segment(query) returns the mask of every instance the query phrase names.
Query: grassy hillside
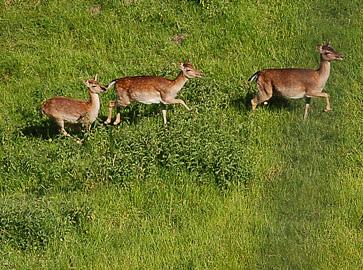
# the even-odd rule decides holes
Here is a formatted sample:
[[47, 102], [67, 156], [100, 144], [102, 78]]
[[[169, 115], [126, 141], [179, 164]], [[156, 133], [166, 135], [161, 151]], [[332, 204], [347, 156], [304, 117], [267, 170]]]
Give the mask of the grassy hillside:
[[[361, 85], [363, 81], [363, 18], [361, 1], [263, 1], [174, 0], [155, 1], [137, 0], [109, 1], [31, 1], [2, 0], [0, 6], [0, 144], [0, 265], [2, 269], [315, 269], [360, 269], [363, 263], [363, 149], [362, 140], [363, 128]], [[179, 94], [193, 111], [176, 105], [168, 107], [169, 127], [164, 129], [159, 106], [135, 104], [123, 111], [124, 122], [117, 127], [103, 125], [107, 112], [107, 103], [116, 96], [111, 90], [101, 96], [102, 106], [99, 117], [90, 132], [71, 131], [73, 135], [84, 140], [83, 145], [59, 135], [54, 124], [40, 114], [40, 103], [56, 94], [86, 99], [86, 90], [81, 80], [88, 79], [97, 74], [104, 85], [118, 77], [136, 75], [161, 75], [173, 79], [178, 73], [178, 61], [189, 60], [206, 75], [202, 78], [190, 80]], [[249, 102], [257, 87], [247, 82], [250, 75], [264, 67], [318, 67], [319, 57], [314, 46], [327, 40], [346, 57], [342, 62], [334, 62], [326, 90], [331, 94], [333, 112], [323, 113], [324, 100], [314, 99], [308, 121], [302, 121], [304, 101], [277, 99], [251, 113]], [[176, 41], [178, 34], [186, 38], [181, 42]]]

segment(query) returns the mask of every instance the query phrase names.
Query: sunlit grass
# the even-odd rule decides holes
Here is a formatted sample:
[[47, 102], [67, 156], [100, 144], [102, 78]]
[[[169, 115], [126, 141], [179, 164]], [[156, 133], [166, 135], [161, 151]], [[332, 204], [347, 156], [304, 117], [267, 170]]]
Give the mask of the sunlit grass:
[[[1, 269], [51, 268], [56, 269], [304, 269], [359, 269], [362, 264], [363, 153], [361, 136], [363, 124], [361, 104], [362, 62], [362, 5], [359, 0], [342, 3], [315, 1], [302, 2], [282, 1], [157, 1], [126, 0], [122, 1], [1, 1], [0, 70], [0, 161], [0, 255]], [[101, 96], [102, 106], [99, 118], [89, 133], [72, 130], [73, 135], [84, 139], [85, 143], [81, 145], [59, 135], [54, 125], [39, 112], [41, 101], [56, 95], [86, 98], [86, 90], [81, 81], [98, 74], [102, 83], [106, 84], [118, 77], [129, 75], [158, 75], [174, 78], [178, 73], [178, 62], [188, 59], [205, 74], [204, 78], [190, 80], [179, 94], [193, 110], [189, 112], [180, 106], [168, 106], [169, 127], [164, 129], [159, 106], [134, 104], [123, 112], [124, 122], [118, 127], [102, 125], [107, 113], [107, 103], [116, 96], [111, 91]], [[308, 121], [302, 121], [304, 105], [302, 100], [285, 101], [278, 99], [251, 114], [249, 101], [257, 86], [245, 82], [255, 71], [267, 67], [317, 67], [319, 58], [314, 46], [329, 39], [335, 48], [345, 55], [345, 60], [332, 64], [331, 76], [326, 87], [331, 96], [333, 111], [328, 114], [323, 112], [324, 100], [314, 99]], [[181, 34], [186, 37], [182, 43], [176, 43], [172, 38]]]

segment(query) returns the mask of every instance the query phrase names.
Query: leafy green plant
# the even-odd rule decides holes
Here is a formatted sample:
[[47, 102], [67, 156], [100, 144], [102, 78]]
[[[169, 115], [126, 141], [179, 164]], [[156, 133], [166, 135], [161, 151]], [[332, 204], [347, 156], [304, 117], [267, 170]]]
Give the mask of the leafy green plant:
[[[106, 1], [7, 1], [1, 1], [0, 28], [0, 193], [0, 268], [9, 269], [179, 269], [191, 268], [204, 269], [360, 269], [362, 254], [362, 139], [361, 85], [362, 81], [362, 1], [258, 1], [148, 1], [144, 0]], [[135, 104], [122, 111], [124, 122], [118, 127], [103, 125], [108, 109], [108, 102], [116, 96], [110, 91], [101, 96], [101, 112], [90, 132], [74, 134], [85, 140], [80, 145], [73, 139], [60, 136], [54, 125], [39, 113], [40, 102], [53, 96], [61, 95], [84, 99], [88, 96], [80, 80], [92, 78], [96, 73], [105, 85], [117, 77], [140, 75], [160, 75], [174, 79], [178, 71], [178, 61], [188, 59], [205, 74], [203, 78], [188, 81], [179, 95], [193, 109], [189, 112], [178, 106], [168, 106], [169, 126], [164, 129], [159, 106]], [[328, 114], [322, 113], [324, 102], [318, 99], [313, 100], [310, 118], [302, 122], [303, 101], [275, 99], [252, 114], [250, 100], [257, 87], [246, 80], [257, 70], [270, 67], [316, 67], [319, 61], [314, 49], [317, 44], [328, 40], [346, 56], [344, 61], [334, 64], [325, 90], [330, 94], [333, 111]], [[177, 35], [183, 36], [183, 42], [174, 42]]]
[[60, 227], [57, 221], [56, 215], [50, 210], [40, 207], [36, 203], [32, 206], [24, 205], [16, 203], [12, 205], [6, 204], [3, 200], [0, 207], [0, 229], [1, 227], [0, 241], [3, 244], [9, 244], [22, 250], [31, 250], [44, 249], [50, 241], [60, 237], [61, 232], [59, 231]]
[[21, 197], [16, 200], [5, 200], [1, 202], [0, 209], [0, 242], [4, 245], [9, 245], [24, 251], [44, 250], [55, 241], [62, 241], [67, 234], [76, 230], [80, 233], [87, 233], [90, 224], [95, 218], [95, 214], [93, 209], [85, 203], [75, 204], [77, 203], [63, 203], [57, 208], [54, 203], [40, 200], [29, 204]]

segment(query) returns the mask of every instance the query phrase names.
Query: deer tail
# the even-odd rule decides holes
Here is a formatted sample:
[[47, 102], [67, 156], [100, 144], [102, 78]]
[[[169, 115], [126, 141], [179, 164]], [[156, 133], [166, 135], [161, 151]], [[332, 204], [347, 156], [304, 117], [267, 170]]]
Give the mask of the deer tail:
[[256, 81], [257, 81], [258, 78], [260, 74], [260, 71], [258, 71], [252, 75], [248, 80], [249, 82]]
[[116, 82], [118, 80], [114, 79], [116, 80], [111, 81], [106, 87], [107, 90], [111, 88], [112, 88], [112, 87]]

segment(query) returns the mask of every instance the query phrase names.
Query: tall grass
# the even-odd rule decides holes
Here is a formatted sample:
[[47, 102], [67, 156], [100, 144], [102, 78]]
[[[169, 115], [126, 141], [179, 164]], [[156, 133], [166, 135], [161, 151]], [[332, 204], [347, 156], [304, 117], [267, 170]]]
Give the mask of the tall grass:
[[[304, 1], [149, 1], [135, 0], [113, 1], [26, 1], [6, 0], [1, 2], [0, 35], [0, 141], [0, 191], [0, 266], [6, 269], [52, 268], [57, 269], [164, 269], [359, 269], [362, 264], [362, 180], [363, 175], [362, 118], [360, 85], [362, 81], [362, 4], [358, 1], [343, 2]], [[174, 78], [178, 72], [178, 61], [189, 60], [205, 74], [205, 78], [190, 80], [179, 94], [193, 110], [189, 112], [178, 106], [168, 106], [169, 128], [163, 128], [159, 106], [134, 104], [122, 112], [124, 121], [119, 127], [103, 126], [108, 102], [115, 97], [111, 91], [101, 96], [102, 106], [99, 118], [90, 132], [71, 131], [73, 135], [84, 139], [84, 145], [58, 135], [54, 125], [39, 113], [40, 102], [57, 94], [86, 99], [86, 90], [80, 81], [98, 74], [104, 84], [118, 77], [129, 75], [158, 75]], [[332, 72], [326, 87], [331, 96], [333, 112], [327, 114], [322, 112], [324, 100], [314, 99], [308, 121], [302, 122], [303, 101], [275, 100], [251, 114], [249, 100], [256, 90], [245, 81], [254, 72], [265, 67], [317, 67], [319, 58], [314, 46], [329, 39], [335, 48], [346, 56], [344, 61], [332, 64]], [[175, 43], [176, 35], [183, 35], [185, 40]]]

